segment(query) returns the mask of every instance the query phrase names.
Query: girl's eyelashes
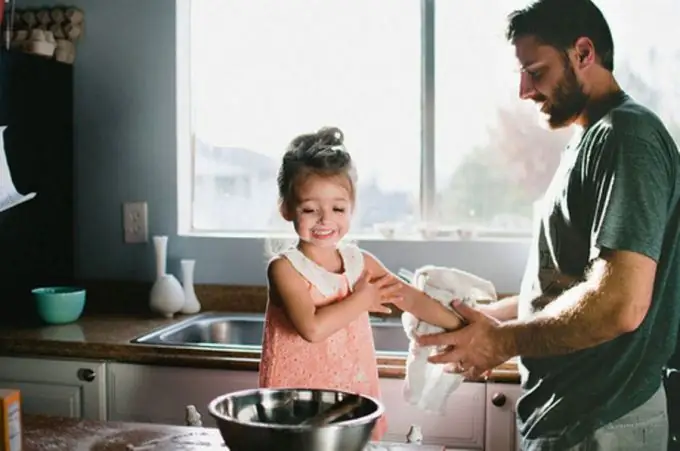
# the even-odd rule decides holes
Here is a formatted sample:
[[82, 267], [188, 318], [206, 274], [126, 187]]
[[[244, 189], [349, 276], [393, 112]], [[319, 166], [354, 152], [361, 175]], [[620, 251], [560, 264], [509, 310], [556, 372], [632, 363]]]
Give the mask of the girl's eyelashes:
[[[315, 213], [319, 210], [311, 208], [304, 208], [300, 211], [304, 214], [310, 214]], [[346, 208], [342, 207], [337, 207], [333, 208], [333, 211], [337, 213], [344, 213], [346, 212]]]
[[[318, 214], [322, 210], [327, 210], [332, 206], [328, 204], [328, 207], [322, 206], [305, 205], [297, 207], [297, 211], [302, 214]], [[344, 204], [337, 205], [333, 205], [331, 209], [334, 213], [343, 214], [349, 211], [349, 206]]]

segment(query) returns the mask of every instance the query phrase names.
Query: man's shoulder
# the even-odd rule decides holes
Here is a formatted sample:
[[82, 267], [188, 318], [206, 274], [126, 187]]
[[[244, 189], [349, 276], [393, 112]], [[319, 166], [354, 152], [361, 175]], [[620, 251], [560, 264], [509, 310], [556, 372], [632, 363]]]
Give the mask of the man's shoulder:
[[586, 130], [583, 138], [580, 142], [579, 147], [583, 154], [583, 158], [591, 164], [601, 169], [611, 167], [616, 159], [616, 155], [623, 152], [637, 157], [625, 159], [625, 161], [639, 161], [640, 149], [653, 150], [644, 154], [646, 159], [661, 162], [668, 167], [680, 164], [680, 156], [677, 145], [662, 120], [654, 111], [627, 96], [624, 101], [614, 107], [606, 114]]
[[610, 110], [596, 125], [609, 139], [628, 140], [638, 140], [657, 145], [661, 145], [667, 147], [673, 142], [666, 126], [658, 114], [648, 107], [634, 100], [633, 98], [626, 96], [625, 100]]

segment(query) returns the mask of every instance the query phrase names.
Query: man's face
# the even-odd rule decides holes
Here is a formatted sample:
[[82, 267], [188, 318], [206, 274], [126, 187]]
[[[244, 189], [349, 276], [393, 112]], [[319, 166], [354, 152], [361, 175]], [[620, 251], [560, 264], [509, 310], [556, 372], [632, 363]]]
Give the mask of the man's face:
[[571, 125], [584, 110], [587, 102], [587, 98], [568, 55], [552, 46], [542, 44], [532, 36], [523, 36], [516, 39], [514, 43], [517, 58], [521, 66], [520, 93], [520, 98], [533, 100], [539, 107], [541, 112], [546, 116], [548, 124], [553, 130]]

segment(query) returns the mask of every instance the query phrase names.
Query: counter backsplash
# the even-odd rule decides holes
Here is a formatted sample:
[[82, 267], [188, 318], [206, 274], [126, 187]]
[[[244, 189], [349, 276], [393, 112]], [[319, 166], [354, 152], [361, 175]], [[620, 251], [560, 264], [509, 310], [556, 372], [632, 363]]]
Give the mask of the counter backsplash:
[[[120, 281], [88, 280], [79, 283], [87, 289], [87, 300], [85, 313], [102, 314], [144, 314], [153, 315], [149, 309], [148, 301], [152, 283], [148, 282]], [[225, 311], [254, 312], [261, 313], [265, 311], [267, 299], [267, 293], [266, 286], [250, 286], [203, 284], [195, 284], [195, 290], [203, 311]], [[397, 317], [401, 314], [400, 310], [393, 307], [392, 313], [386, 316]], [[504, 297], [509, 294], [502, 294], [498, 297]]]
[[[87, 280], [78, 283], [86, 288], [87, 292], [86, 314], [143, 314], [154, 315], [149, 308], [149, 298], [152, 282]], [[243, 286], [227, 285], [195, 284], [195, 292], [200, 303], [202, 311], [223, 311], [264, 312], [267, 298], [265, 286]]]

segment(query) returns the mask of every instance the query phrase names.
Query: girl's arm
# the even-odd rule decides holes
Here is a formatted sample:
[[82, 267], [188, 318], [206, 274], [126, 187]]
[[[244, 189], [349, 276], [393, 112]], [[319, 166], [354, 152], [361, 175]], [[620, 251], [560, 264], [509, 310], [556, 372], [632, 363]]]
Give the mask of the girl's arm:
[[486, 305], [480, 305], [476, 307], [476, 309], [502, 322], [517, 319], [518, 313], [518, 296], [510, 296]]
[[[430, 324], [449, 330], [460, 328], [464, 324], [462, 319], [454, 312], [412, 285], [401, 282], [402, 286], [403, 299], [394, 304], [402, 310], [409, 312], [417, 318]], [[366, 269], [371, 272], [374, 276], [379, 277], [386, 274], [392, 274], [382, 264], [378, 259], [368, 252], [363, 251]]]
[[302, 338], [310, 342], [320, 342], [347, 325], [376, 304], [389, 301], [391, 292], [397, 293], [398, 285], [393, 282], [390, 286], [388, 278], [373, 283], [366, 281], [373, 286], [367, 289], [357, 290], [340, 302], [336, 302], [327, 306], [319, 307], [315, 306], [309, 292], [307, 283], [286, 258], [277, 258], [270, 262], [268, 269], [268, 281], [270, 289], [276, 298], [280, 300], [293, 326]]

